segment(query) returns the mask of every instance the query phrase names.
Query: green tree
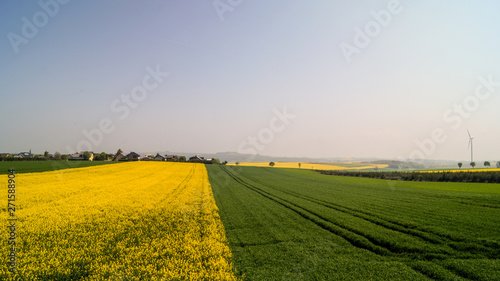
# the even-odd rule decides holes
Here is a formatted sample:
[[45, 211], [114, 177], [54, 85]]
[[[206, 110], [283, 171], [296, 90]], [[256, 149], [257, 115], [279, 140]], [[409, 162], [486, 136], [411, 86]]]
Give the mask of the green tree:
[[301, 167], [301, 163], [299, 161], [298, 166], [300, 170]]
[[475, 162], [471, 162], [470, 165], [473, 169], [474, 168], [476, 164]]
[[63, 155], [61, 155], [61, 160], [67, 161], [69, 159], [69, 155], [65, 154]]
[[464, 163], [460, 162], [458, 164], [459, 169], [464, 165], [462, 164]]
[[270, 162], [269, 165], [270, 167], [274, 167], [275, 165], [275, 163], [274, 162]]
[[121, 160], [117, 158], [119, 157], [118, 156], [123, 152], [121, 149], [118, 149], [115, 155], [114, 160], [115, 161]]
[[239, 165], [241, 163], [237, 161], [236, 160], [235, 165]]
[[92, 155], [90, 152], [86, 151], [85, 151], [83, 156], [84, 160], [91, 160], [89, 159], [93, 156]]
[[488, 161], [485, 161], [484, 164], [485, 167], [488, 167], [492, 164]]
[[216, 158], [212, 158], [211, 162], [213, 163], [211, 164], [220, 164], [220, 160]]
[[47, 151], [44, 152], [44, 158], [45, 156], [48, 160], [50, 156], [50, 153]]
[[187, 160], [185, 156], [180, 156], [179, 158], [179, 162], [186, 162]]
[[99, 154], [95, 154], [93, 160], [96, 161], [102, 161], [107, 160], [107, 154], [104, 152], [103, 152]]
[[61, 153], [60, 153], [56, 151], [54, 154], [54, 159], [57, 160], [61, 160], [62, 158], [61, 157]]

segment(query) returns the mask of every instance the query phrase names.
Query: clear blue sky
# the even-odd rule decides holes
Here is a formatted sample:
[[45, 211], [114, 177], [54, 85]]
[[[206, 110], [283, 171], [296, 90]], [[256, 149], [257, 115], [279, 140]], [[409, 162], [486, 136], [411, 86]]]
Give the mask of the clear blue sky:
[[[93, 151], [114, 152], [118, 149], [145, 152], [168, 151], [211, 152], [237, 151], [279, 156], [414, 158], [469, 160], [467, 128], [474, 137], [475, 160], [500, 160], [499, 106], [500, 102], [500, 22], [498, 1], [249, 1], [217, 1], [218, 12], [212, 1], [173, 0], [169, 1], [70, 1], [42, 0], [43, 7], [36, 1], [0, 1], [0, 53], [1, 125], [0, 152], [45, 151], [66, 153], [90, 143]], [[144, 79], [150, 89], [131, 105], [120, 99], [143, 88]], [[84, 130], [95, 133], [103, 119], [109, 131], [86, 136]], [[285, 109], [291, 117], [282, 122], [274, 113]], [[158, 83], [147, 75], [150, 70], [162, 72]], [[484, 86], [479, 77], [490, 80], [489, 87]]]

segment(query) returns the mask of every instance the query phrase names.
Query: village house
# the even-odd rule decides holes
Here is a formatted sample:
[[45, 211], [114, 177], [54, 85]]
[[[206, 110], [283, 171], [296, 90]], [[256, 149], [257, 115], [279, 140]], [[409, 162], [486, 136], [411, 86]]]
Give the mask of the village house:
[[166, 162], [167, 161], [175, 162], [179, 161], [180, 158], [179, 155], [165, 155]]
[[30, 152], [21, 152], [20, 154], [22, 159], [23, 158], [32, 158], [34, 157], [30, 149]]
[[113, 160], [114, 161], [120, 161], [127, 160], [127, 158], [124, 153], [119, 153], [121, 154], [116, 155]]
[[157, 161], [166, 161], [167, 159], [166, 157], [160, 154], [157, 154], [155, 158], [154, 156], [154, 160]]
[[134, 152], [130, 152], [130, 153], [126, 155], [127, 160], [132, 161], [140, 161], [140, 155]]
[[141, 157], [141, 161], [152, 161], [156, 160], [155, 157], [155, 155], [151, 154], [146, 154], [139, 156]]
[[30, 159], [34, 157], [34, 156], [35, 155], [31, 154], [31, 150], [30, 152], [21, 152], [17, 154], [11, 154], [12, 158], [17, 159]]
[[[78, 152], [69, 155], [69, 160], [85, 160], [85, 152]], [[93, 161], [94, 157], [94, 153], [93, 152], [89, 152], [90, 154], [89, 161]]]
[[204, 157], [201, 157], [197, 155], [196, 155], [194, 156], [193, 156], [189, 158], [189, 162], [202, 162], [204, 161]]

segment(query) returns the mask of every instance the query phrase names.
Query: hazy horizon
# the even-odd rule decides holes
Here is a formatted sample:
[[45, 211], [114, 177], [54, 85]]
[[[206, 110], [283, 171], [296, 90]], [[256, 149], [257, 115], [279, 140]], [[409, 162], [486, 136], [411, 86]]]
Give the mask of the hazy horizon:
[[81, 150], [114, 152], [119, 148], [125, 151], [198, 151], [202, 153], [233, 152], [289, 157], [329, 158], [432, 159], [465, 161], [470, 159], [467, 129], [473, 137], [474, 160], [500, 161], [500, 132], [495, 125], [500, 119], [496, 105], [500, 104], [499, 39], [500, 21], [496, 14], [500, 5], [497, 1], [372, 1], [361, 4], [348, 1], [160, 1], [94, 1], [43, 0], [31, 2], [8, 1], [0, 3], [2, 41], [0, 45], [2, 102], [0, 152], [43, 151], [66, 153]]

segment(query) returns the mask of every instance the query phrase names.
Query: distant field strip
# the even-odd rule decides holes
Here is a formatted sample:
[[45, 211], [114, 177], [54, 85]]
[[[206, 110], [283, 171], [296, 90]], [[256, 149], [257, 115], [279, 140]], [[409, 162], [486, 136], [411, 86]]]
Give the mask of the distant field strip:
[[18, 173], [23, 173], [42, 172], [58, 170], [64, 169], [79, 168], [83, 167], [103, 165], [110, 164], [120, 164], [124, 162], [108, 161], [75, 161], [53, 160], [49, 161], [0, 161], [0, 174], [7, 174], [9, 169], [14, 169]]
[[395, 188], [383, 180], [349, 178], [319, 175], [310, 171], [290, 170], [269, 168], [208, 166], [209, 175], [234, 257], [236, 270], [253, 280], [265, 280], [271, 276], [276, 280], [287, 279], [360, 280], [430, 280], [497, 280], [500, 276], [500, 237], [498, 233], [500, 222], [500, 196], [489, 194], [461, 193], [409, 188]]
[[[358, 177], [362, 177], [389, 180], [392, 181], [419, 181], [436, 182], [440, 183], [431, 187], [433, 189], [470, 191], [472, 192], [476, 191], [477, 192], [481, 191], [491, 193], [500, 193], [500, 171], [493, 171], [469, 172], [465, 171], [459, 172], [449, 172], [445, 171], [435, 172], [403, 171], [362, 171], [358, 170], [354, 171], [350, 170], [314, 170], [321, 174], [339, 176]], [[424, 185], [418, 185], [418, 187], [427, 188], [432, 185], [426, 184]], [[478, 185], [478, 183], [490, 183], [490, 185], [486, 185], [482, 184]], [[451, 182], [453, 184], [444, 184], [447, 182]]]
[[416, 171], [414, 172], [427, 173], [432, 173], [451, 172], [459, 173], [462, 172], [483, 172], [500, 171], [500, 168], [478, 168], [474, 169], [459, 169], [441, 170], [422, 170]]
[[[17, 280], [236, 280], [232, 271], [232, 258], [204, 164], [180, 163], [133, 162], [128, 163], [17, 175], [17, 212], [18, 220], [17, 274], [12, 276], [7, 270], [7, 266], [1, 266], [0, 279], [7, 280], [11, 277]], [[7, 248], [7, 239], [1, 239], [2, 250]], [[3, 207], [2, 220], [7, 221], [6, 209]], [[6, 183], [7, 176], [3, 177]]]
[[[299, 163], [301, 164], [300, 168], [303, 169], [331, 170], [354, 170], [363, 169], [384, 168], [389, 165], [384, 164], [351, 164], [351, 163], [344, 165], [340, 164], [338, 165], [322, 163], [298, 162], [275, 162], [275, 168], [299, 168]], [[269, 162], [259, 162], [257, 163], [245, 162], [237, 164], [240, 166], [265, 167], [269, 167]], [[236, 165], [234, 164], [227, 164], [230, 165]]]

